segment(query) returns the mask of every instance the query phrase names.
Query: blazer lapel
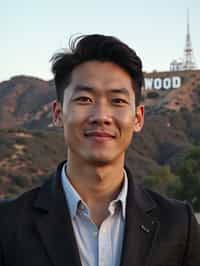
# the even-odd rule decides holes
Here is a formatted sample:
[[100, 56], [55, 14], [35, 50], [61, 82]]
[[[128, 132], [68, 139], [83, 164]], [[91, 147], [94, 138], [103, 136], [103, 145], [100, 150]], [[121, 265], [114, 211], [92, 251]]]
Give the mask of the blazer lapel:
[[151, 253], [152, 248], [157, 237], [159, 229], [159, 223], [153, 217], [149, 215], [156, 205], [150, 197], [136, 185], [133, 184], [132, 176], [131, 178], [129, 173], [129, 183], [127, 201], [126, 221], [125, 230], [121, 261], [121, 266], [129, 266], [127, 265], [136, 266], [141, 265], [145, 266], [149, 261]]
[[52, 178], [52, 181], [45, 185], [41, 190], [35, 202], [34, 207], [38, 210], [35, 214], [35, 219], [36, 229], [38, 232], [45, 249], [49, 257], [55, 266], [67, 266], [65, 265], [81, 266], [81, 264], [78, 249], [73, 231], [70, 215], [67, 207], [65, 197], [62, 188], [60, 175], [63, 164], [58, 167], [56, 177]]
[[[62, 188], [60, 175], [63, 164], [63, 162], [58, 168], [56, 176], [49, 182], [41, 188], [37, 197], [34, 203], [34, 215], [35, 225], [48, 256], [55, 266], [64, 266], [68, 265], [73, 266], [81, 266], [80, 258], [74, 234], [70, 216], [66, 203], [65, 197]], [[149, 262], [151, 251], [158, 234], [159, 228], [159, 224], [151, 215], [152, 210], [155, 209], [156, 205], [148, 195], [135, 185], [128, 171], [128, 181], [129, 179], [126, 213], [126, 219], [125, 232], [122, 251], [121, 262], [121, 266], [136, 266], [141, 265], [145, 266]]]

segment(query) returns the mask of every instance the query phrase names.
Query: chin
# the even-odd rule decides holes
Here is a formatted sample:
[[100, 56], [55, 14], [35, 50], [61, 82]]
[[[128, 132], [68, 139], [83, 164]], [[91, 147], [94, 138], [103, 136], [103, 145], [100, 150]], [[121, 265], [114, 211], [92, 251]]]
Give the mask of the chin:
[[88, 157], [88, 162], [93, 165], [96, 166], [105, 166], [111, 164], [115, 161], [116, 161], [116, 158], [112, 158], [107, 156], [90, 156], [92, 157]]

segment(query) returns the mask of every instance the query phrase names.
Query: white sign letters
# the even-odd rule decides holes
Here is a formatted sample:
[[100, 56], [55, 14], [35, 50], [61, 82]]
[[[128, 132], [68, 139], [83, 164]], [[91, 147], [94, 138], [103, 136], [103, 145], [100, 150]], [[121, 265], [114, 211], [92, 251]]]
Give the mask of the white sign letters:
[[158, 90], [163, 89], [167, 90], [172, 89], [179, 88], [181, 85], [181, 78], [177, 76], [173, 76], [175, 77], [158, 78], [145, 78], [145, 84], [144, 89], [146, 90], [150, 90], [154, 89]]

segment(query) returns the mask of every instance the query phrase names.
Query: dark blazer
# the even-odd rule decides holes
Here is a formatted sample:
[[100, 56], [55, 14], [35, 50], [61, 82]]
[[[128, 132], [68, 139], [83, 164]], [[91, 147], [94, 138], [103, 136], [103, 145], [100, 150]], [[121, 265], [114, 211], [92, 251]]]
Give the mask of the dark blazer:
[[[57, 174], [43, 185], [23, 194], [15, 200], [0, 203], [0, 266], [80, 266], [81, 264], [75, 238], [60, 179], [62, 164], [58, 166]], [[128, 193], [125, 232], [121, 262], [121, 266], [200, 266], [200, 236], [199, 227], [188, 204], [165, 198], [154, 192], [142, 188], [134, 183], [130, 173], [128, 171]]]

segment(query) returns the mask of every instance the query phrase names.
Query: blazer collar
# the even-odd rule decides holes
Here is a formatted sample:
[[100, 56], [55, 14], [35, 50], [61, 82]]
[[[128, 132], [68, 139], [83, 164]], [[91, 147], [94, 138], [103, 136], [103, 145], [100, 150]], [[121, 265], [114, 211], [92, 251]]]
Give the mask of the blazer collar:
[[127, 210], [124, 239], [122, 251], [121, 262], [121, 266], [129, 266], [127, 265], [135, 266], [142, 265], [144, 266], [148, 264], [149, 265], [151, 254], [152, 249], [156, 241], [159, 230], [159, 223], [154, 216], [155, 211], [157, 206], [155, 202], [148, 193], [139, 186], [134, 183], [133, 178], [129, 170], [126, 169], [128, 176], [128, 180], [129, 182], [128, 187]]
[[[34, 202], [33, 207], [36, 211], [35, 220], [36, 227], [48, 254], [55, 266], [67, 266], [65, 265], [81, 266], [80, 258], [74, 234], [69, 212], [61, 183], [61, 171], [65, 161], [58, 166], [56, 174], [43, 186], [41, 188]], [[146, 265], [150, 258], [152, 248], [158, 235], [159, 227], [159, 222], [153, 217], [153, 213], [156, 208], [156, 204], [152, 198], [147, 193], [134, 183], [133, 178], [129, 170], [126, 169], [128, 180], [128, 190], [126, 210], [126, 217], [125, 232], [122, 251], [121, 262], [121, 266], [130, 266]]]
[[[59, 164], [55, 175], [54, 173], [43, 186], [41, 186], [40, 190], [33, 204], [34, 207], [41, 210], [46, 211], [50, 210], [52, 207], [52, 201], [53, 201], [61, 197], [60, 193], [61, 194], [63, 194], [63, 189], [61, 183], [61, 174], [63, 166], [66, 162], [67, 161], [63, 161], [63, 162]], [[127, 174], [128, 180], [128, 190], [127, 207], [128, 205], [132, 206], [131, 198], [134, 202], [135, 200], [139, 208], [141, 208], [144, 212], [148, 212], [157, 207], [156, 203], [155, 202], [146, 191], [145, 191], [139, 186], [135, 184], [134, 179], [129, 169], [126, 167], [125, 169]]]
[[64, 163], [63, 161], [58, 167], [56, 175], [51, 178], [51, 180], [41, 187], [41, 189], [35, 201], [33, 206], [36, 211], [37, 208], [37, 212], [35, 214], [35, 221], [36, 229], [40, 235], [40, 237], [48, 254], [52, 261], [55, 266], [67, 266], [65, 265], [81, 266], [81, 262], [74, 234], [69, 212], [62, 187], [61, 182], [60, 176], [62, 167]]

